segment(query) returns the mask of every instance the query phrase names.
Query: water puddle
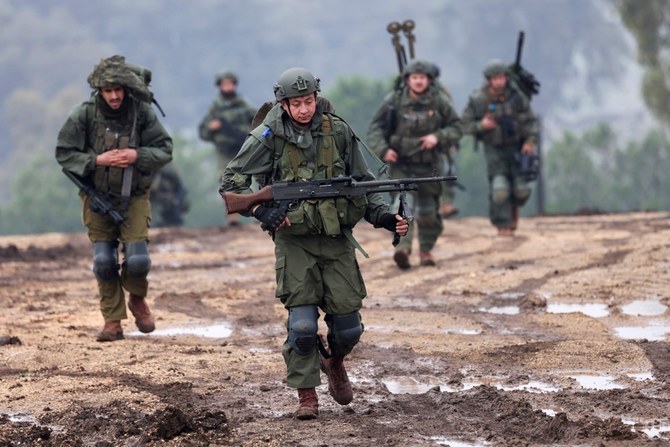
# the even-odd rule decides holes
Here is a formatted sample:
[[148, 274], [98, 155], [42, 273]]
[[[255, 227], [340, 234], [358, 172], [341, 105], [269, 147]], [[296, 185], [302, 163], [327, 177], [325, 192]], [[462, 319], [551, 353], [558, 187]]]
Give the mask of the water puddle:
[[640, 430], [642, 432], [646, 434], [650, 438], [658, 437], [659, 438], [668, 438], [663, 434], [670, 433], [670, 425], [662, 425], [664, 426], [652, 427]]
[[598, 375], [576, 374], [567, 376], [577, 381], [580, 386], [585, 389], [602, 390], [622, 389], [626, 388], [625, 386], [617, 383], [614, 377], [607, 375]]
[[650, 341], [662, 341], [666, 339], [666, 334], [670, 333], [670, 327], [660, 322], [651, 322], [645, 326], [632, 326], [615, 328], [616, 335], [621, 338], [633, 340], [646, 339]]
[[631, 373], [625, 374], [629, 377], [637, 381], [655, 380], [654, 379], [653, 374], [650, 372], [641, 372], [639, 373]]
[[635, 316], [655, 316], [662, 315], [667, 310], [667, 306], [663, 305], [657, 300], [638, 300], [621, 307], [621, 311], [625, 314]]
[[[222, 323], [206, 326], [187, 326], [164, 328], [158, 329], [146, 336], [171, 336], [190, 335], [208, 338], [228, 338], [232, 333], [233, 329], [231, 323]], [[138, 331], [127, 334], [130, 335], [136, 336], [145, 335]]]
[[609, 310], [607, 304], [597, 303], [578, 304], [558, 303], [547, 304], [547, 312], [556, 314], [569, 313], [582, 313], [593, 318], [601, 318], [609, 315]]
[[485, 442], [477, 442], [473, 443], [469, 442], [465, 442], [444, 437], [434, 436], [427, 439], [436, 442], [438, 446], [459, 447], [484, 447], [492, 445]]
[[13, 414], [7, 414], [8, 420], [12, 422], [36, 424], [37, 422], [36, 418], [34, 416], [24, 413], [15, 413]]
[[509, 315], [516, 315], [520, 313], [520, 308], [517, 306], [494, 306], [489, 308], [481, 308], [477, 309], [481, 312], [484, 312], [496, 314]]
[[466, 335], [478, 335], [482, 333], [482, 331], [478, 329], [455, 328], [454, 328], [447, 328], [449, 329], [445, 329], [442, 331], [449, 334]]
[[460, 386], [455, 387], [448, 384], [443, 380], [434, 376], [422, 376], [419, 378], [403, 376], [405, 377], [395, 377], [382, 380], [382, 382], [388, 391], [393, 394], [423, 394], [434, 388], [439, 388], [440, 392], [446, 392], [451, 393], [468, 390], [477, 386], [484, 385], [488, 385], [493, 386], [500, 390], [507, 391], [525, 391], [533, 393], [542, 393], [557, 392], [561, 390], [549, 384], [537, 381], [530, 381], [527, 383], [512, 386], [503, 384], [495, 379], [476, 381], [462, 381]]

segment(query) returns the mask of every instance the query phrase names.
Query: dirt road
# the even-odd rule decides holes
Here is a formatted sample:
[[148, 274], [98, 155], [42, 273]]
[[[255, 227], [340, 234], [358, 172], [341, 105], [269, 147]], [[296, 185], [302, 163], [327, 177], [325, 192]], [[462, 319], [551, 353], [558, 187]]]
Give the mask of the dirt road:
[[508, 446], [617, 446], [670, 445], [670, 219], [665, 213], [523, 218], [517, 237], [498, 238], [485, 218], [450, 219], [434, 253], [439, 265], [400, 272], [392, 261], [391, 234], [362, 223], [355, 234], [371, 258], [359, 258], [369, 295], [362, 311], [365, 329], [361, 342], [346, 362], [356, 397], [349, 406], [338, 406], [328, 395], [326, 383], [318, 387], [321, 415], [317, 421], [295, 421], [296, 393], [285, 386], [285, 369], [280, 351], [285, 335], [285, 311], [274, 297], [273, 243], [256, 225], [227, 229], [152, 229], [151, 305], [157, 317], [158, 331], [146, 336], [136, 331], [131, 319], [124, 322], [125, 341], [102, 344], [93, 340], [101, 325], [88, 241], [83, 233], [0, 238], [0, 427], [0, 446]]

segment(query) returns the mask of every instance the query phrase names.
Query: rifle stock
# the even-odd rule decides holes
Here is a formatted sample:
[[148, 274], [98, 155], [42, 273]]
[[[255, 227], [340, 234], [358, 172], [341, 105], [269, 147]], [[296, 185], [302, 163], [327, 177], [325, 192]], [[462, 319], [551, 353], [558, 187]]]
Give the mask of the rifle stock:
[[390, 192], [417, 191], [420, 183], [439, 182], [457, 182], [457, 176], [442, 176], [366, 181], [358, 182], [349, 177], [342, 176], [324, 180], [286, 183], [282, 182], [266, 186], [257, 192], [248, 194], [242, 194], [225, 191], [221, 188], [219, 192], [229, 214], [250, 211], [253, 206], [260, 203], [274, 201], [290, 209], [303, 200], [312, 199], [323, 199], [341, 197], [353, 198], [376, 193]]

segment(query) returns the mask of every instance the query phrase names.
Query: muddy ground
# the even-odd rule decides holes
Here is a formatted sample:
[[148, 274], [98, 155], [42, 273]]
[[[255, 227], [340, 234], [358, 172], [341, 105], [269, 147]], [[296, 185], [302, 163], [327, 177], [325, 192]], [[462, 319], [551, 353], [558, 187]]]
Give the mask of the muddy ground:
[[274, 297], [273, 244], [259, 227], [151, 230], [153, 266], [149, 301], [157, 317], [158, 331], [147, 336], [137, 332], [131, 319], [124, 322], [125, 341], [101, 344], [93, 340], [102, 323], [91, 265], [89, 242], [83, 233], [0, 237], [0, 446], [523, 446], [623, 446], [670, 445], [670, 217], [662, 213], [524, 218], [515, 238], [498, 238], [485, 218], [450, 219], [434, 253], [439, 265], [399, 271], [392, 260], [391, 234], [362, 223], [355, 234], [371, 258], [359, 257], [369, 294], [362, 311], [366, 331], [346, 363], [356, 394], [350, 406], [338, 406], [328, 395], [326, 383], [317, 388], [322, 412], [318, 421], [295, 421], [296, 393], [285, 386], [285, 368], [280, 352], [285, 335], [285, 311]]

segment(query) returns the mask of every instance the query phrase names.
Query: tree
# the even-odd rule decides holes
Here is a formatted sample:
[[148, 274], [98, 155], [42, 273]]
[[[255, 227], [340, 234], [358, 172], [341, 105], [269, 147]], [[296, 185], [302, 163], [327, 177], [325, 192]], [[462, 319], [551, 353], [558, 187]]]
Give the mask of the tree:
[[624, 24], [632, 33], [638, 43], [638, 60], [645, 69], [645, 73], [642, 83], [642, 90], [644, 99], [651, 112], [664, 124], [670, 125], [670, 89], [667, 83], [670, 72], [668, 52], [670, 45], [668, 40], [667, 31], [670, 26], [670, 0], [615, 0], [617, 4]]

